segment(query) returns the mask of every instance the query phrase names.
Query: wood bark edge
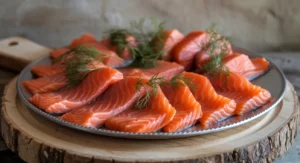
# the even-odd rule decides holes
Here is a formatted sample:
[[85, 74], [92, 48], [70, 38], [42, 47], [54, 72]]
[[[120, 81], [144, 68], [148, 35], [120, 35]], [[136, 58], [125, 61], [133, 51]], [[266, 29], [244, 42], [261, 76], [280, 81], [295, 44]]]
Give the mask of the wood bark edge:
[[[177, 161], [182, 163], [197, 162], [216, 162], [220, 163], [231, 162], [262, 162], [266, 163], [273, 162], [275, 159], [284, 154], [294, 141], [297, 135], [298, 127], [300, 123], [299, 116], [299, 106], [297, 96], [294, 90], [290, 90], [293, 91], [294, 104], [294, 108], [297, 108], [294, 113], [283, 126], [282, 128], [270, 135], [266, 138], [248, 146], [236, 149], [230, 152], [215, 155], [201, 158], [194, 158], [189, 160], [181, 161], [183, 160]], [[79, 156], [73, 153], [51, 147], [51, 145], [43, 144], [42, 141], [36, 139], [32, 139], [31, 136], [21, 130], [13, 124], [6, 114], [5, 110], [8, 109], [4, 103], [8, 100], [3, 98], [3, 101], [1, 111], [1, 132], [2, 136], [8, 147], [13, 151], [17, 153], [20, 157], [26, 161], [31, 162], [38, 162], [45, 163], [43, 162], [59, 163], [66, 162], [64, 163], [79, 162], [87, 162], [91, 163], [98, 162], [104, 162], [104, 160], [99, 159], [92, 157]], [[13, 93], [8, 91], [8, 86], [7, 85], [4, 91], [4, 95]], [[116, 162], [115, 160], [111, 160], [107, 162]]]

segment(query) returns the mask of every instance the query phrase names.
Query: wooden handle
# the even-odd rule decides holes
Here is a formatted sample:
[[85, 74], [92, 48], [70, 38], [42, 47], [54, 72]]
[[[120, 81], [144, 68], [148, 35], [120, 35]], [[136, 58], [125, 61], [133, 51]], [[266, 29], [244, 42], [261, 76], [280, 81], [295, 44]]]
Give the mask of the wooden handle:
[[0, 66], [6, 68], [16, 71], [20, 71], [29, 63], [44, 55], [48, 55], [51, 50], [51, 49], [24, 38], [16, 36], [15, 37], [5, 38], [7, 39], [0, 40]]

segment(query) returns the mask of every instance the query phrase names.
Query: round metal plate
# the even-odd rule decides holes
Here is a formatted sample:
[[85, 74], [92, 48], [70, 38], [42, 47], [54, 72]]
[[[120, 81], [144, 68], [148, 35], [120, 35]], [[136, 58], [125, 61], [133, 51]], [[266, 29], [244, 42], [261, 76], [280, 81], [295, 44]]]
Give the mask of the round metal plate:
[[[285, 77], [279, 68], [270, 61], [270, 69], [264, 74], [255, 78], [251, 82], [268, 90], [271, 94], [273, 99], [268, 103], [263, 106], [256, 109], [241, 116], [233, 116], [222, 121], [218, 123], [209, 125], [208, 127], [204, 128], [199, 125], [195, 125], [186, 129], [177, 132], [169, 133], [165, 133], [160, 131], [149, 133], [136, 133], [113, 131], [103, 128], [93, 128], [80, 126], [60, 119], [57, 115], [50, 114], [43, 111], [31, 104], [28, 100], [32, 95], [27, 89], [22, 86], [22, 81], [29, 80], [34, 78], [34, 76], [31, 72], [32, 67], [39, 65], [46, 65], [52, 63], [48, 55], [33, 62], [26, 67], [20, 74], [18, 78], [17, 84], [17, 88], [18, 94], [20, 98], [25, 104], [29, 109], [46, 118], [61, 125], [86, 132], [102, 135], [115, 137], [137, 139], [165, 139], [185, 137], [193, 136], [211, 133], [220, 131], [235, 127], [244, 124], [261, 116], [268, 112], [272, 109], [282, 100], [286, 85]], [[246, 54], [250, 57], [261, 57], [248, 51], [235, 47], [233, 51]]]

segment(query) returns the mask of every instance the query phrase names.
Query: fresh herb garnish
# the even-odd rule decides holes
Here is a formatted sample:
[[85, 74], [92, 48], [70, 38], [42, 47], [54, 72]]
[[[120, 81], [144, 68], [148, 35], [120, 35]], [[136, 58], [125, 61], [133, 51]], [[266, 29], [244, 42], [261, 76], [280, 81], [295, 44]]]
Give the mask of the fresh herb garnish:
[[65, 68], [65, 74], [68, 80], [68, 83], [70, 87], [78, 84], [86, 77], [88, 73], [94, 70], [99, 69], [94, 65], [100, 63], [105, 58], [109, 56], [109, 55], [99, 53], [99, 52], [95, 47], [89, 46], [80, 45], [78, 46], [73, 48], [68, 51], [57, 58], [54, 62], [56, 62], [60, 61]]
[[128, 35], [130, 35], [129, 31], [125, 29], [118, 29], [114, 30], [115, 29], [108, 31], [109, 35], [109, 38], [110, 44], [117, 47], [117, 54], [119, 55], [123, 52], [125, 48], [130, 46], [128, 41], [126, 40]]
[[[144, 87], [146, 91], [146, 94], [144, 96], [140, 96], [137, 101], [134, 108], [141, 109], [147, 106], [151, 98], [151, 96], [156, 94], [158, 89], [158, 86], [162, 83], [164, 82], [165, 78], [163, 77], [158, 77], [158, 74], [155, 74], [155, 75], [151, 77], [149, 81], [144, 84], [142, 82], [143, 79], [139, 79], [139, 80], [136, 85], [136, 91], [140, 91], [141, 87]], [[149, 91], [145, 88], [145, 84], [151, 87], [151, 90]]]
[[207, 44], [203, 46], [203, 48], [209, 56], [209, 60], [206, 64], [202, 65], [198, 65], [199, 71], [209, 77], [213, 77], [218, 76], [221, 74], [225, 75], [226, 79], [229, 76], [230, 72], [228, 68], [223, 64], [223, 60], [224, 56], [230, 51], [229, 46], [228, 48], [229, 41], [228, 37], [223, 36], [218, 33], [214, 27], [212, 27], [206, 31], [207, 35], [208, 35], [209, 41]]
[[[133, 61], [130, 66], [134, 67], [147, 68], [152, 68], [156, 66], [156, 62], [163, 54], [163, 43], [164, 23], [162, 22], [159, 23], [156, 19], [151, 19], [152, 29], [145, 31], [148, 27], [146, 24], [146, 19], [142, 19], [139, 21], [130, 22], [131, 26], [131, 30], [121, 29], [115, 30], [111, 30], [109, 35], [111, 44], [117, 46], [117, 51], [118, 53], [122, 52], [125, 48], [128, 48], [130, 53], [133, 57]], [[127, 35], [131, 35], [136, 39], [138, 46], [131, 46], [126, 39]], [[153, 41], [154, 37], [156, 39], [155, 44]]]
[[193, 90], [195, 89], [195, 85], [192, 83], [191, 79], [180, 74], [175, 75], [169, 82], [166, 83], [168, 84], [174, 89], [175, 89], [179, 86], [181, 85], [182, 86], [186, 86]]
[[[164, 77], [158, 77], [158, 74], [155, 74], [155, 75], [151, 77], [149, 81], [145, 83], [141, 82], [144, 80], [140, 79], [139, 80], [136, 85], [136, 91], [140, 91], [140, 90], [143, 86], [146, 91], [145, 95], [139, 97], [135, 105], [136, 110], [137, 109], [141, 109], [147, 106], [151, 99], [151, 97], [157, 93], [159, 85], [160, 86], [169, 85], [174, 89], [179, 88], [177, 87], [181, 85], [183, 86], [187, 86], [192, 89], [194, 88], [194, 86], [189, 79], [181, 75], [175, 75], [170, 81], [166, 81]], [[151, 90], [149, 91], [148, 92], [144, 85], [147, 85], [151, 87]]]

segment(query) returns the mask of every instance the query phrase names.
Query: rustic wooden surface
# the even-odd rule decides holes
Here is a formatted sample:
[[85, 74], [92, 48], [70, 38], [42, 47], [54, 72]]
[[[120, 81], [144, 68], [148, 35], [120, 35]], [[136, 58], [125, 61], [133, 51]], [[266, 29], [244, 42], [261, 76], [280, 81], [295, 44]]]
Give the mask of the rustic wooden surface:
[[[276, 62], [283, 63], [281, 66], [284, 68], [286, 76], [294, 85], [296, 90], [299, 90], [300, 73], [299, 72], [296, 64], [290, 67], [288, 63], [292, 63], [294, 61], [298, 59], [298, 58], [297, 54], [293, 54], [285, 55], [281, 53], [282, 54], [267, 54], [266, 56], [275, 61]], [[297, 138], [295, 143], [287, 153], [287, 154], [277, 160], [276, 159], [276, 163], [287, 162], [300, 162], [297, 160], [300, 160], [299, 154], [300, 148], [300, 142], [299, 138]], [[7, 81], [15, 75], [16, 74], [1, 70], [0, 73], [0, 89], [3, 88], [4, 83], [9, 82]], [[5, 146], [4, 148], [2, 144], [1, 149], [6, 151], [0, 154], [0, 162], [2, 162], [1, 159], [6, 159], [10, 160], [14, 159], [18, 161], [15, 162], [19, 162], [21, 161], [16, 159], [19, 159], [7, 150], [5, 150]], [[279, 59], [278, 60], [278, 56], [284, 56], [286, 57], [279, 57]], [[288, 147], [291, 144], [287, 143]], [[285, 146], [282, 147], [285, 148]]]
[[[245, 162], [272, 161], [284, 153], [293, 143], [298, 129], [299, 113], [298, 99], [294, 91], [293, 87], [289, 82], [282, 102], [269, 113], [244, 125], [223, 131], [200, 136], [186, 138], [182, 139], [160, 140], [134, 140], [111, 138], [77, 131], [57, 124], [43, 118], [33, 112], [29, 111], [23, 103], [18, 98], [16, 92], [16, 78], [5, 87], [1, 112], [2, 117], [1, 124], [1, 133], [8, 147], [18, 154], [25, 160], [32, 163], [45, 162], [132, 162], [192, 162], [196, 161], [203, 162], [218, 162], [222, 163], [241, 162]], [[76, 150], [79, 146], [82, 150]]]
[[[282, 102], [275, 108], [266, 115], [241, 126], [219, 132], [199, 136], [180, 139], [162, 140], [135, 140], [111, 138], [77, 131], [54, 123], [28, 110], [25, 105], [21, 102], [16, 93], [16, 78], [5, 87], [3, 98], [3, 105], [1, 111], [2, 118], [1, 123], [1, 133], [8, 147], [18, 154], [25, 160], [32, 163], [47, 162], [126, 162], [147, 162], [151, 161], [158, 162], [192, 162], [196, 161], [203, 162], [218, 162], [222, 163], [243, 162], [272, 161], [284, 153], [291, 145], [294, 141], [298, 128], [299, 112], [298, 99], [291, 84], [289, 82]], [[77, 150], [79, 146], [82, 150]]]

